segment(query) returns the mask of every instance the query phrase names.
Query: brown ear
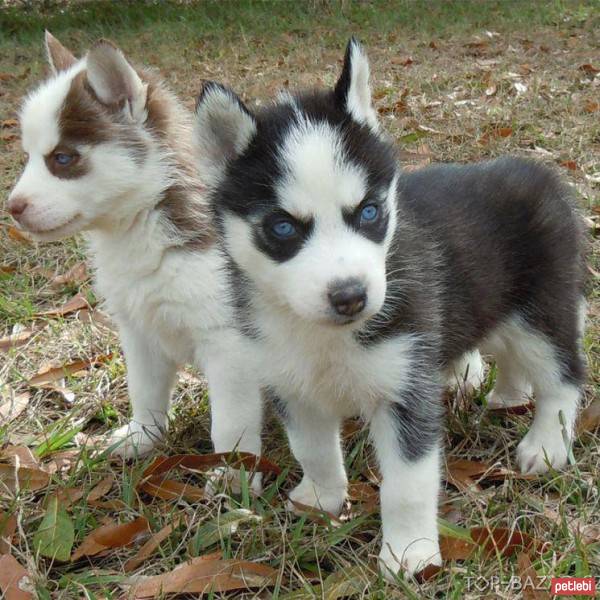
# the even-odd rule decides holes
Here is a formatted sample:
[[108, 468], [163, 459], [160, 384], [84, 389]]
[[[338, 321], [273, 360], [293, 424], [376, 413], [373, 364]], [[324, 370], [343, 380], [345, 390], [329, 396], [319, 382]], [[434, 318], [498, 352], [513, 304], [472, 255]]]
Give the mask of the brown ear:
[[46, 30], [45, 35], [45, 42], [49, 64], [54, 74], [64, 71], [71, 67], [77, 60], [74, 55], [59, 42], [50, 32]]

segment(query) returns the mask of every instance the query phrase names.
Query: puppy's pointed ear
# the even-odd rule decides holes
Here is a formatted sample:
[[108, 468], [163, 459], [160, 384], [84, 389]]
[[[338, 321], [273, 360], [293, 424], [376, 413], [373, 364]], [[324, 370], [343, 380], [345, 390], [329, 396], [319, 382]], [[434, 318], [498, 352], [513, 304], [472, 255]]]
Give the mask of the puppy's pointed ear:
[[369, 80], [370, 70], [367, 56], [362, 46], [353, 36], [348, 43], [345, 54], [342, 72], [333, 91], [338, 105], [350, 115], [353, 120], [360, 124], [366, 125], [376, 132], [379, 128], [376, 113], [372, 105], [370, 84]]
[[117, 47], [107, 40], [100, 40], [92, 47], [87, 56], [87, 75], [88, 83], [98, 99], [104, 105], [125, 110], [131, 119], [138, 122], [143, 122], [146, 118], [147, 84], [143, 83], [138, 74], [129, 63], [122, 52]]
[[257, 127], [255, 118], [237, 95], [231, 90], [217, 83], [210, 81], [205, 83], [196, 105], [196, 139], [199, 147], [200, 161], [206, 175], [214, 181], [218, 181], [228, 162], [234, 159], [244, 152], [250, 143], [256, 132]]
[[74, 55], [57, 40], [47, 29], [45, 32], [45, 46], [49, 64], [54, 75], [70, 68], [77, 60]]

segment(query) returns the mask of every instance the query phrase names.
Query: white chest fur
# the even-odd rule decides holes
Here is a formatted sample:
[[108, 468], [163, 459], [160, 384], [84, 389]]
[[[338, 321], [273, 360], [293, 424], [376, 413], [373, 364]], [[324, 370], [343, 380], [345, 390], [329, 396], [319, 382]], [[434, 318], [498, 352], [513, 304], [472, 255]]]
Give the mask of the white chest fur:
[[316, 405], [321, 409], [343, 417], [361, 415], [368, 419], [379, 402], [383, 399], [398, 401], [408, 373], [412, 366], [411, 349], [414, 342], [410, 335], [399, 336], [382, 342], [371, 347], [364, 347], [355, 340], [350, 330], [329, 326], [309, 325], [290, 315], [265, 310], [260, 312], [257, 323], [264, 337], [259, 343], [265, 367], [264, 380], [265, 385], [271, 386], [282, 399]]
[[89, 236], [96, 276], [96, 287], [108, 311], [118, 324], [138, 328], [148, 337], [155, 340], [176, 363], [203, 361], [198, 355], [211, 331], [231, 325], [231, 313], [226, 294], [226, 281], [223, 269], [223, 257], [217, 246], [200, 251], [187, 251], [181, 248], [165, 249], [159, 235], [150, 235], [147, 230], [149, 226], [145, 223], [133, 227], [127, 234], [118, 237], [96, 234]]

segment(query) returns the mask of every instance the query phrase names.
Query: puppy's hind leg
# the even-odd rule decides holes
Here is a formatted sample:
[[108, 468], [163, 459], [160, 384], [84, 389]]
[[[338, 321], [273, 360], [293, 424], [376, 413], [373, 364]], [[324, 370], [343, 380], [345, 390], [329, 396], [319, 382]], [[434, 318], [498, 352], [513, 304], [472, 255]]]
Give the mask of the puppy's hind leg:
[[566, 465], [570, 450], [581, 390], [584, 368], [582, 356], [579, 350], [579, 336], [574, 325], [577, 319], [573, 318], [572, 336], [566, 336], [563, 322], [562, 340], [558, 340], [542, 333], [521, 320], [512, 327], [511, 345], [515, 350], [528, 378], [532, 382], [536, 403], [534, 419], [530, 429], [517, 448], [517, 459], [522, 472], [531, 473], [541, 473], [547, 471], [549, 465], [554, 468], [560, 468]]
[[527, 378], [526, 369], [520, 362], [518, 356], [514, 354], [510, 345], [502, 344], [495, 354], [497, 372], [495, 384], [493, 388], [487, 396], [487, 407], [491, 410], [506, 408], [526, 404], [532, 395], [532, 387]]
[[484, 364], [478, 348], [467, 352], [447, 368], [445, 373], [448, 386], [452, 388], [456, 388], [465, 395], [476, 389], [480, 388], [485, 378], [484, 369]]

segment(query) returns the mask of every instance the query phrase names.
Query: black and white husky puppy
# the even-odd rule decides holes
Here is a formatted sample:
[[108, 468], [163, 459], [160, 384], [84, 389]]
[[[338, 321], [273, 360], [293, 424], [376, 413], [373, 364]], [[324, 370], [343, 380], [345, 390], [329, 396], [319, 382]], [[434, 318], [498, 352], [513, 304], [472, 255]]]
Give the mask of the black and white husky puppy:
[[263, 358], [264, 385], [283, 417], [293, 451], [305, 474], [290, 496], [293, 500], [338, 513], [346, 497], [347, 482], [340, 442], [340, 425], [343, 418], [358, 414], [368, 419], [382, 474], [381, 495], [383, 538], [380, 559], [385, 572], [412, 571], [440, 560], [436, 519], [440, 476], [442, 412], [440, 397], [444, 370], [457, 358], [478, 347], [494, 353], [498, 366], [495, 397], [509, 402], [533, 391], [538, 402], [532, 427], [516, 449], [521, 470], [534, 473], [565, 465], [584, 375], [580, 344], [582, 333], [582, 233], [569, 190], [551, 170], [529, 161], [511, 157], [469, 166], [441, 165], [406, 174], [400, 172], [393, 148], [383, 139], [371, 101], [368, 61], [359, 43], [349, 42], [341, 75], [334, 89], [281, 97], [278, 102], [253, 114], [230, 89], [207, 83], [197, 103], [198, 136], [204, 149], [203, 173], [210, 172], [214, 186], [213, 202], [228, 253], [244, 331]]

